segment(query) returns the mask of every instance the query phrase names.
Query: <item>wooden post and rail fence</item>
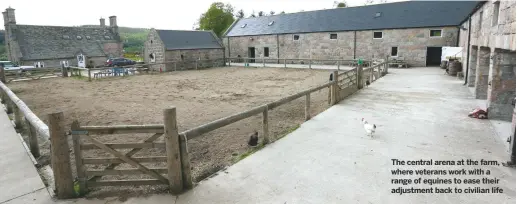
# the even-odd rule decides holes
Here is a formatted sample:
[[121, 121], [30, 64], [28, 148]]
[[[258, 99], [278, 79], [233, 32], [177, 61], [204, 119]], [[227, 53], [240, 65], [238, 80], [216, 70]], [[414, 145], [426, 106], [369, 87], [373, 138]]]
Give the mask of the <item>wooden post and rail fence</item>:
[[[79, 188], [79, 194], [85, 193], [89, 187], [110, 186], [141, 185], [168, 185], [172, 193], [176, 194], [193, 187], [187, 142], [204, 134], [258, 114], [262, 114], [262, 143], [266, 145], [277, 138], [271, 138], [269, 131], [269, 111], [299, 98], [305, 98], [305, 120], [311, 119], [310, 106], [311, 93], [329, 88], [330, 104], [334, 105], [363, 87], [366, 80], [375, 81], [387, 73], [387, 61], [367, 68], [361, 66], [344, 72], [333, 71], [330, 81], [320, 85], [260, 106], [216, 120], [182, 132], [178, 132], [177, 121], [177, 112], [175, 106], [163, 110], [163, 124], [139, 125], [91, 126], [83, 126], [77, 121], [73, 121], [71, 127], [65, 127], [66, 119], [62, 112], [48, 114], [48, 126], [35, 115], [24, 102], [17, 97], [4, 83], [0, 81], [0, 96], [9, 113], [13, 113], [16, 126], [29, 126], [29, 145], [30, 151], [35, 158], [40, 156], [38, 140], [38, 136], [50, 140], [51, 146], [51, 159], [52, 175], [54, 182], [49, 185], [60, 199], [76, 197], [74, 186], [67, 133], [69, 129], [73, 142], [73, 149], [75, 157], [75, 166]], [[91, 135], [124, 134], [132, 133], [151, 133], [151, 136], [139, 143], [103, 143]], [[99, 180], [102, 176], [111, 175], [135, 175], [141, 174], [150, 175], [154, 179], [120, 180]], [[166, 149], [162, 156], [134, 157], [134, 155], [144, 149], [151, 148]], [[85, 157], [81, 152], [93, 149], [99, 149], [109, 153], [113, 157], [105, 158]], [[104, 164], [108, 166], [102, 170], [88, 169], [86, 164]], [[152, 168], [146, 167], [141, 163], [161, 163], [167, 164], [162, 168]], [[115, 169], [123, 162], [134, 167], [129, 169]], [[123, 153], [116, 150], [132, 148], [129, 152]], [[164, 136], [164, 142], [155, 142], [160, 136]]]

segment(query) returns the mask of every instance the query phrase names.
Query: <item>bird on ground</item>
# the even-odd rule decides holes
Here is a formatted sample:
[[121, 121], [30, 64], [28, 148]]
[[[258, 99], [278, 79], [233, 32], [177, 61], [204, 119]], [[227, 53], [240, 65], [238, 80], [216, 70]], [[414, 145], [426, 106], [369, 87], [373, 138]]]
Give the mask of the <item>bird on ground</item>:
[[367, 134], [367, 136], [369, 136], [373, 138], [373, 134], [374, 134], [376, 129], [376, 125], [374, 124], [369, 124], [363, 117], [362, 119], [363, 125], [365, 130]]
[[250, 137], [248, 141], [248, 145], [252, 147], [256, 147], [258, 144], [258, 132], [256, 131], [251, 135], [250, 136]]

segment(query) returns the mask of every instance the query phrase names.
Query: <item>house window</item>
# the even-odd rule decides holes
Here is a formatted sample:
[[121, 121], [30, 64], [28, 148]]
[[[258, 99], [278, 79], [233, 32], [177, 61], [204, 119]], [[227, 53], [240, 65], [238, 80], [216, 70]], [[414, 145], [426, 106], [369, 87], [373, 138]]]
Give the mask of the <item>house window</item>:
[[293, 40], [299, 40], [300, 36], [298, 35], [293, 35]]
[[65, 39], [69, 39], [71, 38], [67, 35], [63, 35], [63, 38]]
[[181, 60], [184, 60], [184, 55], [182, 53], [180, 57], [181, 57]]
[[376, 18], [381, 16], [381, 12], [377, 12], [375, 15], [375, 19]]
[[81, 40], [82, 38], [82, 36], [76, 36], [77, 40]]
[[330, 39], [337, 39], [337, 34], [330, 34]]
[[391, 56], [398, 56], [398, 47], [392, 47], [391, 50]]
[[92, 38], [90, 36], [86, 36], [86, 39], [89, 40]]
[[430, 30], [430, 37], [442, 37], [442, 30], [440, 29], [436, 29], [438, 30]]
[[376, 39], [382, 39], [383, 37], [383, 32], [379, 32], [381, 31], [377, 32], [374, 32], [373, 34], [373, 38]]
[[264, 57], [269, 57], [269, 48], [268, 47], [264, 47]]
[[492, 20], [492, 26], [494, 26], [498, 25], [499, 17], [500, 1], [496, 1], [498, 2], [494, 2], [494, 8]]

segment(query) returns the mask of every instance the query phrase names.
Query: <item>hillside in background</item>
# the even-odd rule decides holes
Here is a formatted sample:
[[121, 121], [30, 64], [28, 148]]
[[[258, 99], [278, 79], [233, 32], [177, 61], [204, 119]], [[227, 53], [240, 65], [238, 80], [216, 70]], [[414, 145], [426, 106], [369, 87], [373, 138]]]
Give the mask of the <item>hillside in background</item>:
[[[139, 28], [119, 27], [119, 32], [123, 42], [124, 46], [124, 50], [126, 54], [126, 57], [133, 58], [137, 55], [140, 55], [143, 50], [144, 43], [147, 37], [149, 29], [143, 28]], [[5, 47], [5, 39], [4, 34], [5, 36], [5, 31], [0, 29], [0, 60], [7, 60], [7, 55]], [[95, 27], [98, 25], [86, 25], [84, 27]]]
[[[119, 27], [119, 33], [121, 37], [122, 41], [124, 45], [124, 49], [125, 53], [132, 54], [140, 54], [143, 50], [144, 43], [147, 37], [148, 33], [150, 29], [144, 28]], [[83, 25], [83, 27], [98, 27], [98, 25]]]

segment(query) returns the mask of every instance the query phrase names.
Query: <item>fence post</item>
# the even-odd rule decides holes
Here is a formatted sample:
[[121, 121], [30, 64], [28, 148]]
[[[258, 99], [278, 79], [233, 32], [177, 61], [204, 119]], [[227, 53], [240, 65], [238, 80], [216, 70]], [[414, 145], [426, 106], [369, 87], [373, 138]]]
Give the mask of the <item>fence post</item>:
[[389, 64], [387, 63], [389, 63], [388, 59], [389, 61], [389, 57], [387, 54], [386, 59], [385, 70], [385, 74], [389, 73], [388, 72]]
[[380, 64], [377, 68], [377, 73], [378, 71], [377, 76], [377, 78], [378, 80], [381, 76], [381, 72], [382, 70]]
[[88, 68], [88, 81], [92, 82], [91, 81], [91, 68]]
[[55, 188], [58, 199], [74, 198], [75, 196], [72, 173], [71, 169], [69, 147], [67, 137], [65, 133], [65, 124], [63, 112], [48, 114], [49, 122], [49, 129], [51, 145], [51, 162], [55, 180]]
[[338, 82], [339, 80], [338, 71], [334, 71], [333, 74], [333, 81], [336, 83], [332, 84], [332, 98], [331, 96], [332, 101], [331, 104], [334, 105], [338, 103], [339, 101], [339, 89]]
[[0, 64], [0, 82], [5, 83], [6, 83], [5, 72], [4, 68], [2, 64]]
[[9, 114], [13, 113], [13, 108], [14, 104], [13, 103], [7, 94], [8, 93], [5, 93], [5, 97], [6, 101], [5, 106], [6, 104], [6, 113]]
[[313, 69], [311, 68], [312, 66], [311, 67], [312, 64], [312, 58], [309, 58], [309, 69]]
[[357, 87], [358, 89], [362, 89], [363, 87], [363, 69], [362, 65], [358, 65], [357, 68]]
[[28, 120], [25, 120], [25, 123], [28, 129], [28, 133], [29, 147], [32, 154], [35, 158], [36, 158], [40, 157], [40, 152], [38, 140], [37, 133], [35, 129], [30, 123]]
[[284, 68], [286, 68], [286, 60], [288, 60], [284, 58]]
[[17, 105], [16, 106], [13, 102], [12, 105], [13, 103], [13, 109], [15, 128], [18, 129], [22, 129], [22, 123], [23, 125], [22, 118], [22, 114], [20, 110]]
[[340, 60], [338, 60], [337, 63], [338, 70], [340, 70]]
[[176, 115], [176, 108], [174, 107], [163, 110], [164, 118], [164, 135], [166, 146], [167, 158], [168, 178], [169, 182], [170, 190], [173, 194], [179, 194], [183, 190], [182, 171], [182, 167], [180, 155], [180, 145], [177, 126]]
[[198, 70], [198, 67], [199, 61], [200, 60], [196, 59], [196, 64], [195, 69]]
[[177, 64], [178, 63], [174, 62], [174, 71], [177, 71]]
[[263, 64], [263, 67], [265, 67], [265, 58], [263, 56], [262, 60]]
[[269, 134], [268, 121], [268, 107], [269, 106], [265, 105], [265, 109], [263, 111], [263, 119], [262, 123], [263, 129], [263, 134], [264, 138], [263, 140], [263, 144], [266, 144], [270, 142]]
[[305, 121], [308, 121], [310, 118], [310, 93], [307, 93], [305, 99]]

